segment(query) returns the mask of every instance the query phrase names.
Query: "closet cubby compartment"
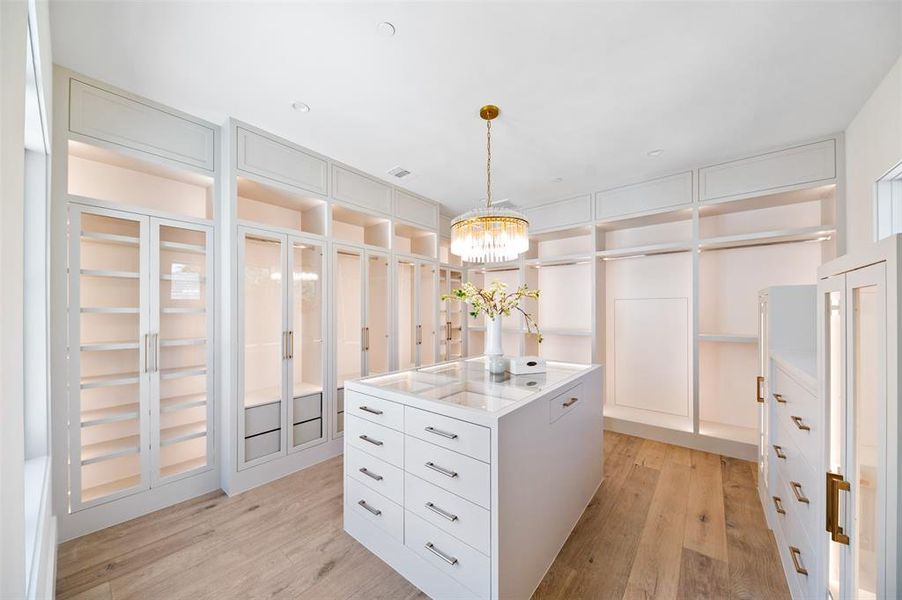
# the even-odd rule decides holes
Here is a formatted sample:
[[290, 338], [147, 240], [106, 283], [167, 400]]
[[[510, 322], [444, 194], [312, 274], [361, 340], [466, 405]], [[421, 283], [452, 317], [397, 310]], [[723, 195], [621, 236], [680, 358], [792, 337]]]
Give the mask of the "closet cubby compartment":
[[458, 267], [463, 267], [463, 262], [460, 257], [452, 253], [450, 249], [450, 239], [446, 238], [439, 238], [439, 261], [441, 264]]
[[687, 208], [677, 210], [605, 221], [597, 225], [598, 235], [599, 256], [606, 260], [687, 251], [693, 247], [693, 209]]
[[238, 176], [237, 181], [237, 214], [239, 221], [298, 232], [319, 235], [325, 235], [328, 206], [325, 200], [316, 195], [287, 187], [279, 187], [258, 182], [251, 178]]
[[212, 220], [214, 215], [214, 179], [208, 175], [174, 168], [71, 139], [68, 143], [68, 175], [67, 190], [69, 195], [103, 202], [127, 209], [157, 211], [175, 216]]
[[391, 248], [391, 221], [387, 218], [378, 216], [348, 208], [338, 204], [331, 204], [331, 235], [337, 241], [349, 242], [386, 249]]
[[432, 259], [437, 258], [436, 245], [437, 236], [434, 231], [420, 228], [412, 225], [395, 222], [394, 227], [393, 250], [397, 253], [420, 256]]

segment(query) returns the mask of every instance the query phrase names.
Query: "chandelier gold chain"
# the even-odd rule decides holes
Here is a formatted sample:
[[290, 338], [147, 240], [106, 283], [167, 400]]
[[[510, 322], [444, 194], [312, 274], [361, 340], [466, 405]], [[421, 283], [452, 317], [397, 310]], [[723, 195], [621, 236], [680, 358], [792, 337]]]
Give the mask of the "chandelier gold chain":
[[491, 120], [486, 120], [487, 130], [487, 194], [486, 207], [491, 209], [492, 201], [491, 176]]

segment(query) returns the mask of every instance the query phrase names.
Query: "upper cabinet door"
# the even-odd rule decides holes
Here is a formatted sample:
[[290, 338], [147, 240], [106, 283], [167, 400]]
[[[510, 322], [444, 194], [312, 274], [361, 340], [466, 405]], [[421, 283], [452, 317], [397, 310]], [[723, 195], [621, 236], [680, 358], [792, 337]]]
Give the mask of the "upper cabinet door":
[[394, 191], [394, 214], [397, 218], [426, 227], [433, 230], [437, 228], [439, 210], [436, 204], [428, 200], [396, 188]]
[[534, 232], [559, 229], [567, 227], [591, 224], [592, 220], [592, 203], [589, 194], [539, 206], [527, 208], [525, 212], [530, 223], [530, 230]]
[[674, 175], [598, 192], [595, 195], [595, 218], [600, 220], [625, 215], [688, 206], [692, 204], [692, 172], [685, 172]]
[[699, 193], [701, 202], [736, 199], [753, 195], [760, 195], [809, 186], [822, 182], [826, 184], [832, 182], [836, 176], [835, 140], [830, 139], [794, 147], [757, 156], [706, 167], [699, 170]]
[[215, 129], [201, 122], [144, 102], [108, 91], [74, 79], [70, 79], [70, 100], [69, 129], [74, 133], [101, 140], [209, 171], [215, 171]]
[[328, 164], [326, 160], [316, 155], [253, 132], [239, 126], [236, 133], [237, 151], [237, 169], [285, 184], [324, 195], [328, 194]]
[[335, 199], [353, 204], [384, 214], [390, 214], [392, 209], [392, 189], [388, 184], [336, 165], [332, 166], [332, 194]]

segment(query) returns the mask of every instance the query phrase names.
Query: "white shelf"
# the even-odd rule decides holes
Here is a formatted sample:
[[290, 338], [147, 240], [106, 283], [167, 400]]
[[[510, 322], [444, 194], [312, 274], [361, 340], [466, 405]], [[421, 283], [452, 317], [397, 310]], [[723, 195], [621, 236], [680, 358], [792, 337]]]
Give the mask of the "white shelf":
[[139, 382], [140, 372], [128, 372], [123, 373], [86, 377], [81, 378], [80, 389], [89, 389], [134, 384]]
[[670, 242], [664, 243], [646, 245], [605, 250], [597, 252], [597, 256], [605, 260], [633, 258], [666, 254], [682, 253], [692, 251], [692, 244], [689, 242]]
[[704, 342], [738, 343], [751, 344], [757, 344], [758, 340], [758, 335], [734, 334], [699, 333], [698, 335], [699, 341]]
[[203, 375], [207, 374], [207, 369], [205, 365], [197, 365], [195, 366], [181, 367], [165, 369], [159, 369], [160, 379], [167, 380]]
[[161, 314], [168, 315], [201, 315], [206, 313], [206, 308], [191, 308], [169, 307], [165, 307], [161, 309]]
[[200, 337], [202, 338], [178, 338], [166, 340], [160, 340], [160, 347], [165, 347], [199, 346], [206, 345], [206, 338]]
[[139, 245], [139, 237], [88, 231], [81, 231], [81, 240], [90, 242], [112, 244], [118, 245], [135, 246]]
[[[281, 386], [271, 386], [269, 387], [245, 391], [244, 404], [245, 408], [247, 408], [281, 401]], [[323, 392], [322, 387], [316, 385], [303, 382], [296, 382], [293, 387], [293, 397], [300, 397]], [[357, 374], [346, 377], [349, 379], [359, 377]], [[344, 381], [340, 377], [339, 381]]]
[[139, 314], [140, 310], [138, 307], [81, 307], [80, 312], [84, 314]]
[[198, 245], [185, 243], [166, 241], [161, 241], [159, 245], [161, 250], [169, 250], [179, 252], [183, 252], [201, 254], [206, 254], [206, 248], [202, 245]]
[[140, 345], [137, 341], [123, 341], [119, 342], [106, 342], [88, 343], [80, 345], [80, 350], [84, 352], [99, 351], [131, 350], [135, 349], [139, 349]]
[[758, 445], [757, 430], [753, 427], [743, 427], [732, 425], [708, 421], [699, 421], [699, 434], [705, 436], [737, 442], [753, 445]]
[[525, 262], [526, 266], [537, 267], [571, 266], [577, 264], [590, 264], [594, 258], [595, 252], [583, 253], [550, 257], [535, 258], [527, 259]]
[[206, 420], [199, 421], [171, 427], [162, 429], [160, 433], [160, 446], [167, 446], [197, 438], [202, 437], [206, 435]]
[[207, 465], [207, 459], [205, 455], [198, 457], [172, 464], [172, 465], [163, 466], [160, 470], [161, 477], [167, 477], [176, 475], [204, 467]]
[[81, 269], [80, 274], [86, 277], [109, 278], [134, 279], [139, 279], [140, 275], [138, 272], [124, 271], [89, 269]]
[[835, 233], [835, 229], [830, 224], [810, 227], [785, 229], [701, 239], [699, 243], [700, 250], [706, 251], [731, 249], [767, 245], [812, 241], [823, 241]]
[[543, 336], [563, 336], [586, 337], [591, 337], [593, 334], [592, 330], [588, 329], [555, 328], [540, 328], [540, 331]]
[[[162, 274], [160, 277], [161, 281], [170, 281], [173, 279], [171, 274]], [[199, 282], [204, 283], [206, 282], [206, 277], [202, 275], [199, 275]]]
[[87, 502], [119, 492], [139, 485], [141, 481], [140, 475], [133, 475], [116, 480], [105, 484], [83, 489], [81, 495], [82, 502]]
[[107, 441], [82, 446], [81, 451], [81, 464], [86, 465], [139, 453], [140, 436], [136, 434]]
[[174, 412], [206, 405], [206, 394], [191, 394], [189, 395], [160, 399], [160, 409], [161, 413]]
[[80, 417], [81, 427], [88, 427], [122, 421], [136, 419], [139, 417], [139, 403], [135, 402], [106, 408], [87, 411], [82, 411]]

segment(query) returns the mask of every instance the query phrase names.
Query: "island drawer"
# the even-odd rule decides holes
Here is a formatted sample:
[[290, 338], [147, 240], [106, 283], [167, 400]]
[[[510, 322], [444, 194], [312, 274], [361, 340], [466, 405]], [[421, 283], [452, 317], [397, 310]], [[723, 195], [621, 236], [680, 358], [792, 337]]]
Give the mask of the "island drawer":
[[470, 547], [466, 544], [420, 518], [410, 511], [405, 511], [405, 531], [404, 542], [406, 546], [437, 569], [453, 578], [472, 591], [475, 597], [489, 598], [491, 585], [491, 568], [489, 558]]
[[348, 476], [399, 504], [404, 504], [404, 472], [399, 468], [350, 446], [346, 449], [345, 456], [346, 472]]
[[477, 459], [484, 462], [490, 462], [491, 450], [490, 436], [491, 432], [489, 428], [431, 412], [407, 406], [405, 410], [404, 421], [404, 430], [406, 434]]
[[402, 507], [384, 496], [372, 490], [353, 479], [345, 477], [344, 499], [347, 509], [380, 528], [398, 541], [403, 543], [404, 521], [404, 512]]
[[398, 467], [403, 467], [404, 453], [404, 436], [401, 432], [376, 424], [346, 413], [345, 424], [345, 433], [349, 444], [363, 451]]
[[344, 409], [346, 414], [350, 414], [399, 431], [404, 431], [404, 405], [382, 399], [347, 389], [345, 396], [345, 404]]
[[491, 520], [489, 511], [473, 503], [419, 478], [407, 472], [405, 476], [404, 497], [404, 505], [405, 509], [416, 514], [424, 520], [450, 534], [486, 555], [490, 554], [490, 536]]
[[486, 508], [490, 508], [490, 465], [472, 458], [423, 441], [407, 435], [404, 451], [405, 470], [424, 480]]
[[549, 423], [553, 423], [566, 414], [577, 409], [582, 400], [582, 385], [578, 384], [549, 400]]

